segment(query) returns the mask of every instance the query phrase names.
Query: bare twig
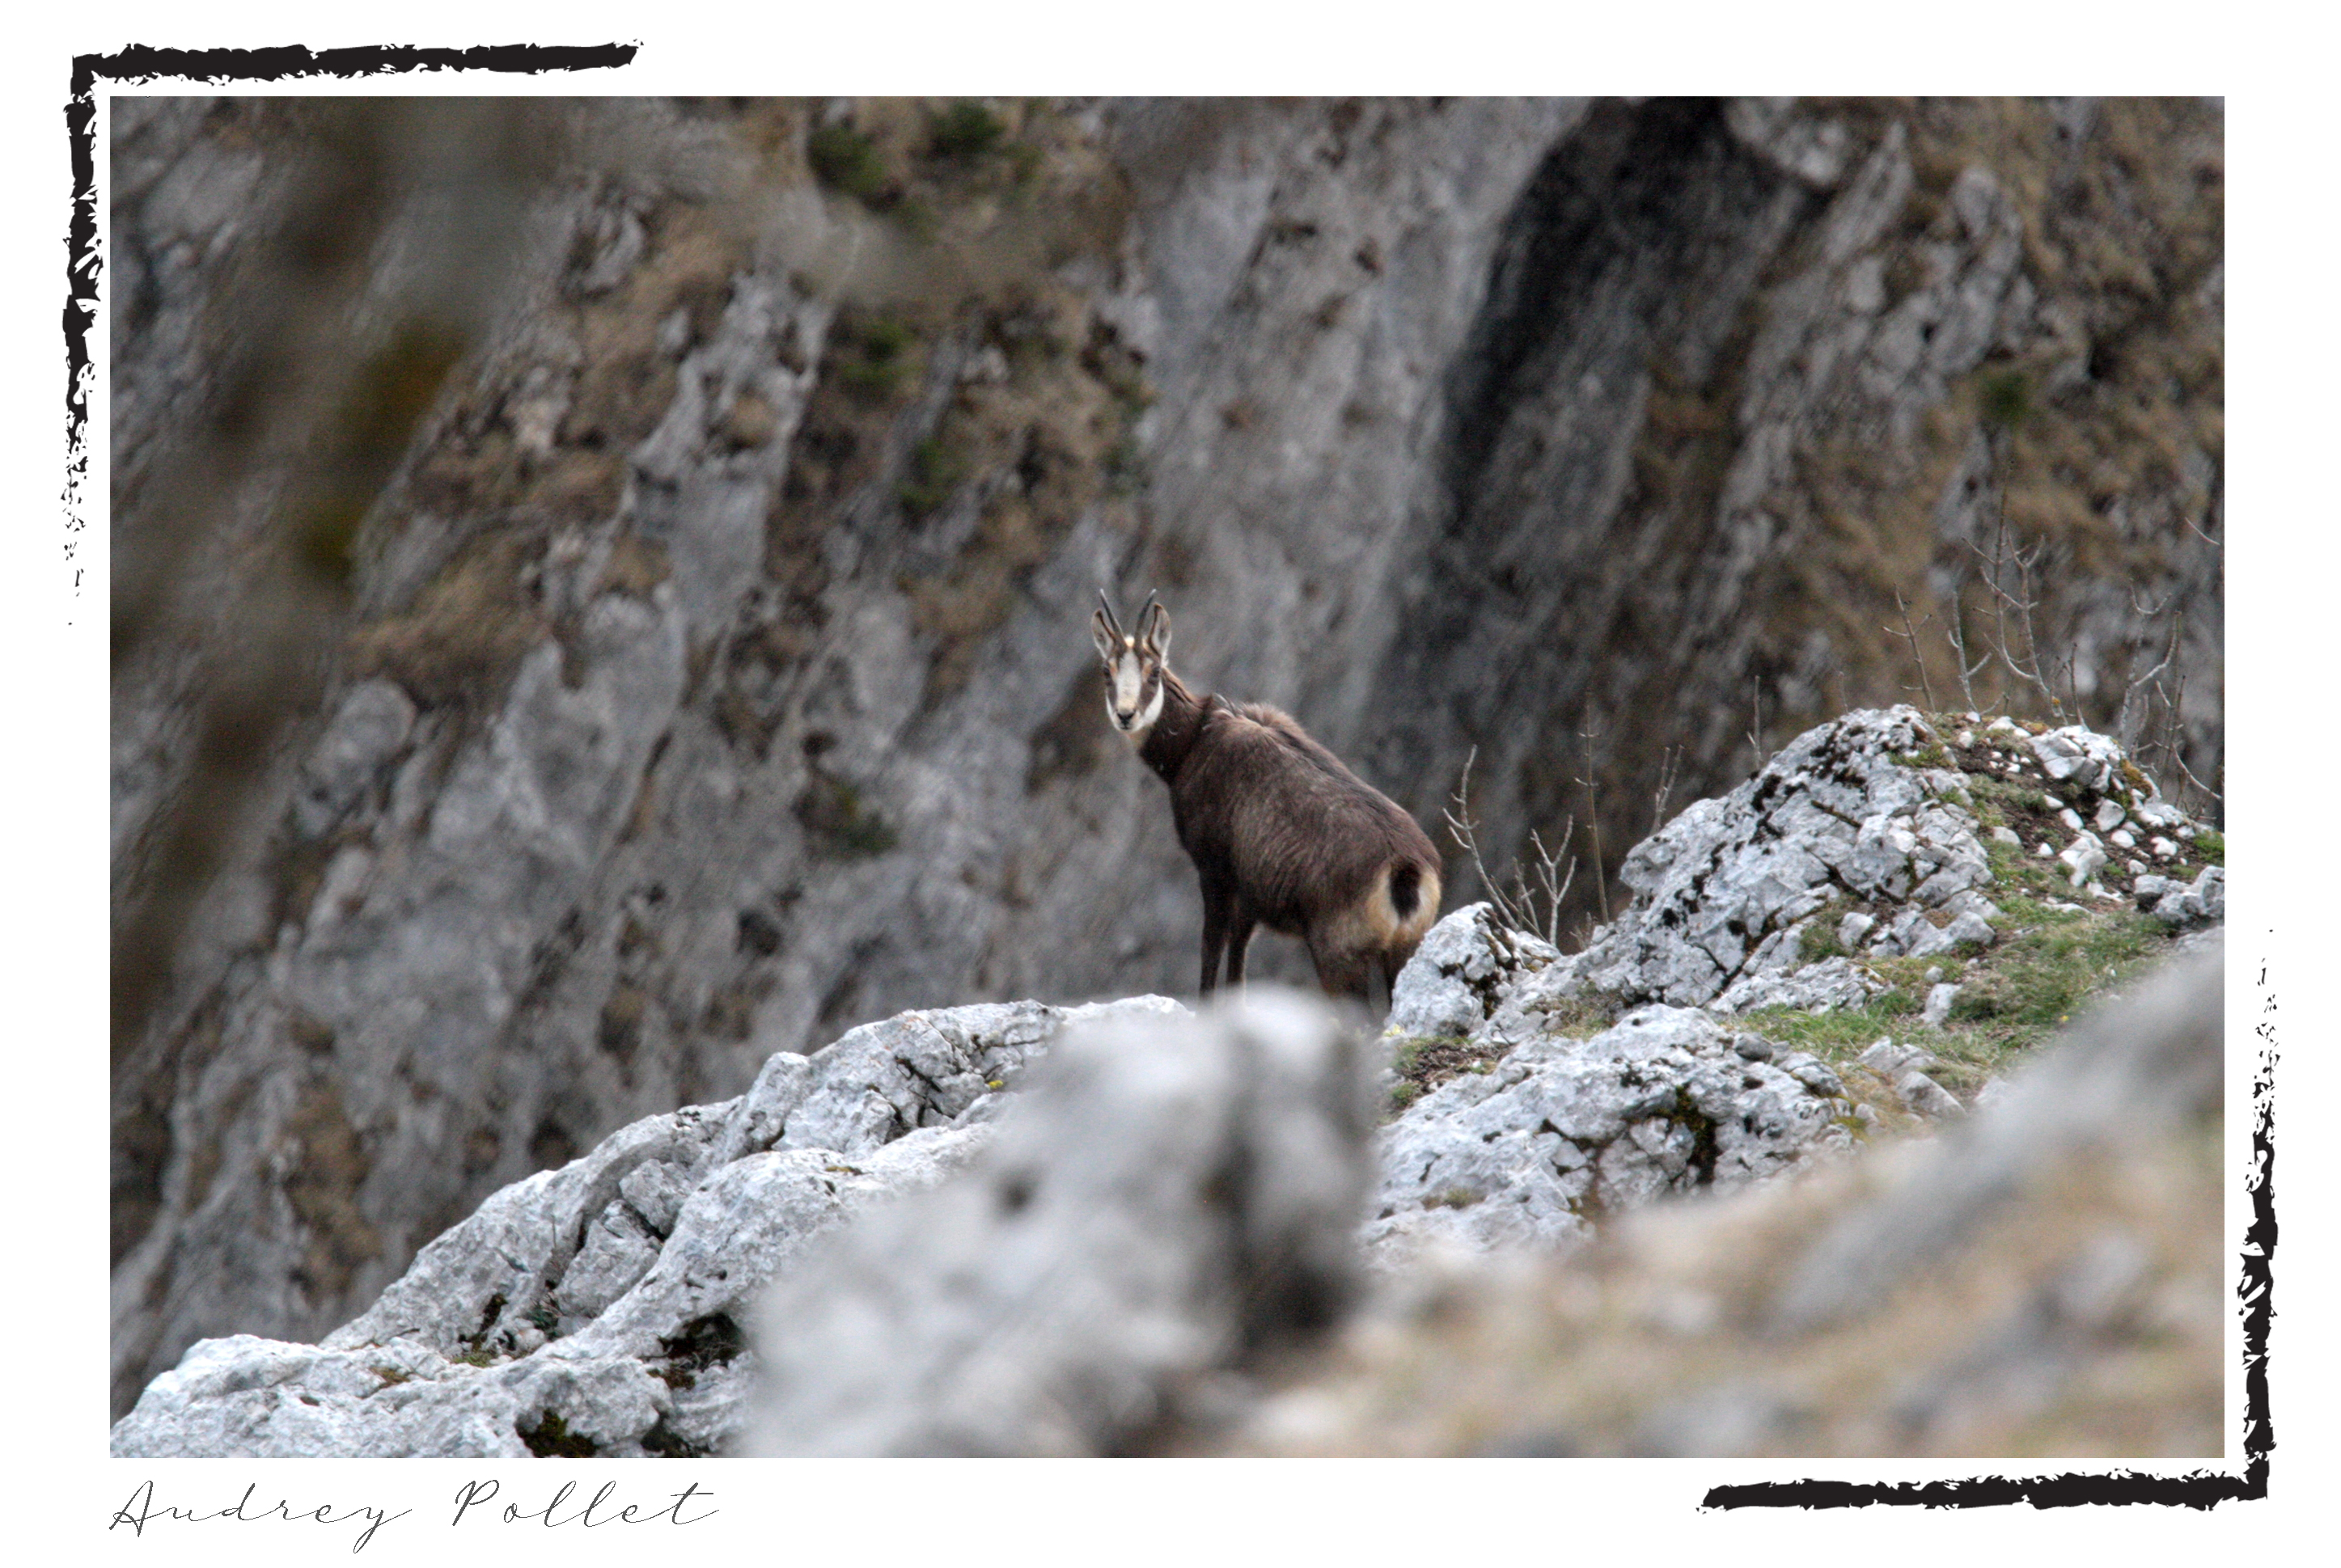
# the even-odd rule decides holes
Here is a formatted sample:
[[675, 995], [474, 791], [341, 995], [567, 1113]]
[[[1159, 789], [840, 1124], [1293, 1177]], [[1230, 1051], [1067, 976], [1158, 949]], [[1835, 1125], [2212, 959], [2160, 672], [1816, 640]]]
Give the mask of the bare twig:
[[1591, 854], [1596, 871], [1599, 919], [1605, 923], [1609, 918], [1609, 902], [1607, 892], [1605, 858], [1600, 836], [1600, 817], [1598, 798], [1598, 774], [1594, 765], [1593, 742], [1598, 733], [1591, 726], [1589, 703], [1583, 719], [1585, 727], [1579, 733], [1584, 744], [1586, 774], [1576, 780], [1586, 789], [1588, 800], [1587, 824], [1591, 840]]
[[[2038, 603], [2032, 594], [2030, 571], [2043, 547], [2037, 544], [2031, 551], [2011, 551], [2007, 548], [2004, 504], [1995, 532], [1994, 550], [1988, 558], [1971, 541], [1969, 548], [1987, 564], [1984, 581], [1994, 600], [1996, 650], [2007, 670], [2039, 693], [2053, 717], [2061, 721], [2066, 716], [2066, 705], [2057, 693], [2050, 674], [2043, 672], [2032, 612]], [[2027, 651], [2027, 662], [2019, 662], [2013, 650], [2007, 620], [2011, 610], [2019, 616]], [[2010, 593], [2003, 580], [2007, 567], [2012, 562], [2018, 576], [2019, 592]], [[2072, 663], [2068, 658], [2067, 665], [2068, 680]]]
[[2160, 673], [2170, 666], [2179, 646], [2185, 620], [2183, 612], [2176, 620], [2168, 646], [2162, 659], [2153, 667], [2127, 683], [2117, 719], [2117, 731], [2125, 749], [2134, 753], [2137, 751], [2146, 712], [2150, 710], [2150, 700], [2141, 709], [2136, 725], [2132, 719], [2133, 704], [2150, 681], [2158, 691]]
[[1952, 614], [1946, 623], [1947, 635], [1954, 650], [1963, 698], [1968, 710], [1978, 710], [1978, 706], [1972, 689], [1972, 677], [1985, 669], [1992, 661], [1989, 650], [1971, 665], [1968, 661], [1963, 631], [1963, 606], [1955, 600]]
[[2211, 801], [2221, 802], [2225, 799], [2219, 790], [2215, 789], [2196, 776], [2187, 767], [2181, 753], [2174, 752], [2171, 759], [2180, 773], [2193, 787]]
[[[1571, 855], [1563, 872], [1557, 853], [1547, 849], [1537, 830], [1530, 829], [1530, 842], [1537, 863], [1537, 875], [1544, 905], [1544, 920], [1540, 928], [1534, 924], [1538, 893], [1530, 889], [1518, 862], [1514, 866], [1515, 900], [1530, 917], [1530, 928], [1554, 947], [1559, 945], [1560, 910], [1577, 869], [1576, 858]], [[1564, 828], [1561, 841], [1564, 846], [1571, 840], [1576, 824], [1573, 815]]]
[[1898, 587], [1895, 595], [1904, 629], [1898, 634], [1891, 626], [1880, 628], [1888, 634], [1902, 636], [1910, 648], [1921, 680], [1920, 691], [1924, 697], [1928, 712], [1938, 710], [1923, 656], [1908, 612], [1908, 606]]
[[1662, 753], [1662, 769], [1655, 789], [1652, 809], [1651, 831], [1656, 832], [1667, 823], [1667, 806], [1675, 783], [1683, 751], [1682, 747], [1669, 747]]
[[[1547, 849], [1539, 835], [1532, 829], [1529, 836], [1535, 859], [1538, 887], [1531, 888], [1526, 870], [1515, 860], [1509, 889], [1487, 869], [1480, 855], [1468, 798], [1469, 774], [1476, 760], [1476, 746], [1469, 755], [1453, 798], [1453, 807], [1443, 813], [1451, 836], [1470, 858], [1501, 926], [1535, 935], [1557, 947], [1559, 939], [1560, 911], [1576, 873], [1576, 859], [1570, 856], [1564, 871], [1558, 854]], [[1563, 847], [1572, 840], [1576, 824], [1571, 816], [1559, 837]], [[1544, 907], [1539, 916], [1539, 897]]]

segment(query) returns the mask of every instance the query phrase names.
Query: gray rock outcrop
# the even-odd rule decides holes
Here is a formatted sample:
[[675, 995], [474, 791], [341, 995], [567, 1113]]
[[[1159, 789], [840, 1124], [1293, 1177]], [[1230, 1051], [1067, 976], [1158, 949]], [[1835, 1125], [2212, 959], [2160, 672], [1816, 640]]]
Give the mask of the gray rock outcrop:
[[1628, 854], [1619, 876], [1634, 894], [1630, 908], [1546, 983], [1586, 986], [1629, 999], [1649, 998], [1729, 1011], [1761, 1003], [1760, 983], [1807, 964], [1799, 944], [1808, 920], [1857, 901], [1884, 925], [1868, 942], [1871, 949], [1921, 955], [1950, 936], [1926, 918], [1928, 910], [1964, 915], [1988, 905], [1973, 892], [1989, 881], [1988, 863], [1973, 817], [1946, 797], [1958, 788], [1957, 774], [1897, 761], [1937, 742], [1915, 708], [1857, 711], [1798, 736], [1749, 780], [1722, 798], [1698, 802]]
[[506, 1187], [429, 1245], [367, 1311], [313, 1345], [243, 1335], [201, 1342], [150, 1384], [111, 1436], [118, 1456], [460, 1456], [589, 1452], [613, 1455], [709, 1453], [737, 1433], [754, 1362], [742, 1337], [752, 1300], [814, 1236], [881, 1203], [934, 1186], [976, 1156], [1005, 1094], [1062, 1031], [1184, 1014], [1174, 1002], [1151, 997], [1068, 1010], [1027, 1002], [909, 1013], [858, 1029], [812, 1057], [775, 1054], [744, 1097], [633, 1123], [580, 1159]]
[[1798, 1166], [1810, 1152], [1850, 1146], [1839, 1120], [1851, 1115], [1842, 1086], [1818, 1059], [1729, 1031], [1701, 1011], [1652, 1004], [1588, 1040], [1537, 1035], [1508, 1052], [1489, 1072], [1462, 1074], [1410, 1106], [1380, 1136], [1381, 1177], [1364, 1238], [1370, 1257], [1386, 1268], [1402, 1266], [1427, 1244], [1444, 1243], [1474, 1250], [1519, 1245], [1557, 1251], [1590, 1237], [1596, 1220], [1674, 1194], [1733, 1188]]

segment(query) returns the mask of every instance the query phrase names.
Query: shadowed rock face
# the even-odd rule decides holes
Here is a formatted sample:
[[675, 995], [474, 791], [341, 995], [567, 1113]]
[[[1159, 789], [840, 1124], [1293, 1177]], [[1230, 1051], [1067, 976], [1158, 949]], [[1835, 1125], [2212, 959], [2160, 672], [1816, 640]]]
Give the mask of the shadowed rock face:
[[[1164, 591], [1198, 684], [1282, 706], [1425, 820], [1475, 745], [1490, 858], [1582, 804], [1570, 778], [1597, 777], [1609, 869], [1642, 832], [1661, 758], [1679, 752], [1679, 799], [1720, 789], [1803, 721], [1900, 695], [1918, 674], [1880, 621], [1981, 603], [1973, 553], [2000, 511], [2047, 549], [2040, 621], [2101, 729], [2171, 630], [2188, 765], [2214, 779], [2219, 748], [2218, 119], [2189, 106], [1463, 102], [1293, 104], [1074, 104], [1011, 111], [1000, 152], [940, 152], [915, 105], [857, 105], [882, 183], [808, 172], [824, 112], [804, 105], [606, 105], [574, 137], [592, 173], [548, 179], [510, 268], [515, 290], [379, 497], [353, 554], [346, 620], [317, 649], [324, 681], [255, 767], [153, 1014], [115, 1057], [115, 1407], [203, 1335], [315, 1337], [372, 1299], [483, 1198], [643, 1117], [745, 1091], [764, 1061], [902, 1009], [1027, 995], [1068, 1000], [1189, 984], [1198, 903], [1157, 790], [1106, 732], [1081, 626], [1096, 588]], [[116, 558], [134, 556], [174, 459], [216, 410], [255, 246], [296, 195], [294, 110], [160, 101], [115, 116]], [[191, 766], [207, 653], [283, 464], [269, 452], [221, 477], [236, 526], [190, 547], [182, 617], [117, 672], [113, 737], [116, 908], [152, 892], [154, 827]], [[1306, 960], [1264, 939], [1255, 972], [1300, 978]], [[2154, 438], [2111, 440], [2113, 407]], [[936, 228], [905, 240], [911, 196]], [[1925, 644], [1944, 701], [1949, 651]]]

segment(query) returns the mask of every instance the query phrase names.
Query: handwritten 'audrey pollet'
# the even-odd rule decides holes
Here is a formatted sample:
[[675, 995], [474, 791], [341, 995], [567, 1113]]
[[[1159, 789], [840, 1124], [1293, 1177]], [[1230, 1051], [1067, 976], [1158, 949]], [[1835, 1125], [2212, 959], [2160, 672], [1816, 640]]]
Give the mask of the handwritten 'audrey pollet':
[[143, 1483], [110, 1520], [108, 1532], [126, 1524], [142, 1540], [147, 1524], [165, 1523], [205, 1523], [224, 1520], [248, 1524], [275, 1520], [334, 1524], [362, 1519], [368, 1523], [352, 1546], [353, 1553], [361, 1552], [384, 1523], [405, 1516], [411, 1510], [393, 1512], [364, 1504], [337, 1512], [330, 1503], [297, 1509], [282, 1498], [268, 1507], [254, 1509], [252, 1503], [258, 1484], [248, 1484], [235, 1505], [211, 1512], [174, 1505], [156, 1505], [153, 1480]]

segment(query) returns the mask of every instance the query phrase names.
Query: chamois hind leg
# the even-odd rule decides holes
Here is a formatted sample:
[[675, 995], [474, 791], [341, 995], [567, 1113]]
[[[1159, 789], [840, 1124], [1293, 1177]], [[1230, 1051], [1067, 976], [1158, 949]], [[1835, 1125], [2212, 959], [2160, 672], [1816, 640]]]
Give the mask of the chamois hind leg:
[[1384, 1000], [1386, 1008], [1394, 1002], [1395, 985], [1397, 978], [1407, 961], [1406, 957], [1390, 949], [1383, 949], [1379, 956], [1379, 966], [1385, 986]]
[[1313, 937], [1308, 944], [1320, 984], [1330, 996], [1352, 997], [1370, 1007], [1370, 951], [1347, 951]]

